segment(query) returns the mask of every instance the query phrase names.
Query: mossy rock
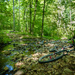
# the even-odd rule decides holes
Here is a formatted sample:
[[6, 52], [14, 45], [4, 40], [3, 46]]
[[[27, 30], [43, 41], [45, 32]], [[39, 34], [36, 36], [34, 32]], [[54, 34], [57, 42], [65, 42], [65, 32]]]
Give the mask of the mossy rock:
[[11, 53], [11, 51], [7, 51], [7, 50], [3, 52], [3, 54], [8, 55], [12, 54]]
[[21, 64], [20, 69], [25, 69], [26, 67], [26, 65], [22, 65]]
[[8, 71], [9, 70], [8, 67], [4, 67], [4, 71]]
[[24, 71], [23, 70], [19, 70], [13, 75], [24, 75]]
[[65, 63], [69, 63], [70, 59], [66, 58], [63, 58], [63, 60]]
[[57, 65], [53, 65], [54, 70], [55, 69], [58, 69], [58, 66]]
[[74, 54], [70, 54], [70, 58], [71, 57], [75, 58], [75, 55]]
[[66, 75], [73, 75], [74, 72], [68, 68], [65, 68], [63, 74]]

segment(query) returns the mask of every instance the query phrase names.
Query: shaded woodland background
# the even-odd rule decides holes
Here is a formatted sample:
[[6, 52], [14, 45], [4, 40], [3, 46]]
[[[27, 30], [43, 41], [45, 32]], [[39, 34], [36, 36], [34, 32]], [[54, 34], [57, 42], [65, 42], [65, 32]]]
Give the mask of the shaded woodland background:
[[0, 0], [0, 40], [1, 38], [0, 42], [3, 43], [1, 42], [6, 42], [10, 40], [6, 35], [6, 33], [9, 33], [9, 31], [6, 30], [10, 30], [10, 32], [15, 32], [18, 33], [28, 35], [39, 37], [43, 37], [51, 39], [59, 39], [63, 37], [65, 37], [72, 38], [70, 37], [74, 36], [75, 30], [75, 1], [73, 0]]

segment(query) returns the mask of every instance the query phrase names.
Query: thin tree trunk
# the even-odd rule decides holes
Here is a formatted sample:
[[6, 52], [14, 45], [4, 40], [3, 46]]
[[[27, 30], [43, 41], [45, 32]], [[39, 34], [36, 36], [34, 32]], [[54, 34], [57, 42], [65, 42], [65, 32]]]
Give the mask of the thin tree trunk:
[[26, 32], [27, 30], [27, 21], [26, 23]]
[[36, 0], [35, 8], [34, 15], [33, 21], [32, 30], [34, 29], [35, 20], [36, 16], [36, 12], [37, 2], [39, 0]]
[[[27, 32], [27, 20], [26, 18], [26, 30]], [[27, 18], [27, 14], [26, 15], [25, 19], [26, 17]]]
[[43, 11], [42, 22], [42, 27], [41, 38], [43, 37], [43, 32], [44, 20], [44, 16], [45, 4], [45, 0], [44, 1]]
[[47, 11], [48, 6], [48, 2], [47, 1], [46, 10]]
[[19, 1], [19, 26], [18, 24], [19, 27], [19, 31], [20, 29], [20, 0]]
[[13, 1], [13, 31], [15, 31], [15, 19], [14, 8], [14, 0]]
[[26, 32], [27, 30], [27, 13], [26, 15]]
[[[58, 19], [59, 24], [58, 22], [59, 26], [60, 29], [61, 21], [61, 15], [60, 14], [62, 13], [59, 13], [61, 11], [59, 10], [58, 15], [59, 21]], [[61, 9], [61, 0], [59, 0], [59, 6]]]
[[27, 10], [25, 8], [24, 13], [24, 17], [23, 18], [25, 23], [26, 21], [25, 25], [26, 23], [26, 29], [25, 29], [27, 32], [27, 18], [26, 20], [27, 17], [26, 12]]
[[28, 17], [30, 16], [27, 16], [31, 14], [27, 13], [30, 12], [28, 10], [29, 6], [28, 4], [27, 8], [26, 12], [27, 10], [26, 14], [27, 12], [26, 16], [26, 31], [29, 30], [29, 24], [30, 24], [28, 20]]
[[25, 8], [24, 13], [23, 19], [25, 20], [25, 14], [26, 10]]
[[31, 33], [31, 0], [30, 2], [30, 35]]

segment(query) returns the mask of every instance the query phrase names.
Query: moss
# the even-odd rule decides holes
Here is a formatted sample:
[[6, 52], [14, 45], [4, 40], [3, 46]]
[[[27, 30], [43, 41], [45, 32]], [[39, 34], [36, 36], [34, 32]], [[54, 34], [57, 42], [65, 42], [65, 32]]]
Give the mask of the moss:
[[12, 41], [6, 34], [5, 32], [1, 31], [0, 32], [0, 42], [1, 44], [5, 44], [11, 41]]
[[5, 55], [10, 55], [11, 53], [11, 52], [7, 50], [2, 53]]

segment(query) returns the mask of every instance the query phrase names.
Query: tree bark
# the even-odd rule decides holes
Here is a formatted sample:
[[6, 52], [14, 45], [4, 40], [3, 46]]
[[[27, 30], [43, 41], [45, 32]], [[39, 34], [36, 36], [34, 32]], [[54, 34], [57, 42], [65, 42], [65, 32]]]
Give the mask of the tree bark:
[[24, 13], [24, 17], [23, 18], [25, 23], [26, 21], [25, 25], [26, 23], [26, 29], [25, 29], [27, 32], [27, 18], [26, 20], [27, 17], [26, 12], [27, 10], [25, 8]]
[[19, 1], [19, 26], [18, 24], [19, 27], [19, 31], [20, 29], [20, 0]]
[[31, 33], [31, 0], [30, 1], [30, 35]]
[[43, 11], [42, 22], [42, 27], [41, 38], [43, 37], [43, 32], [44, 20], [44, 16], [45, 4], [45, 0], [44, 1]]
[[37, 2], [39, 0], [36, 0], [35, 8], [34, 12], [34, 16], [33, 20], [32, 31], [34, 28], [35, 20], [36, 16], [36, 12]]
[[26, 10], [25, 8], [24, 13], [23, 19], [25, 20], [25, 14]]
[[14, 8], [14, 0], [13, 1], [13, 31], [15, 31], [15, 19]]

